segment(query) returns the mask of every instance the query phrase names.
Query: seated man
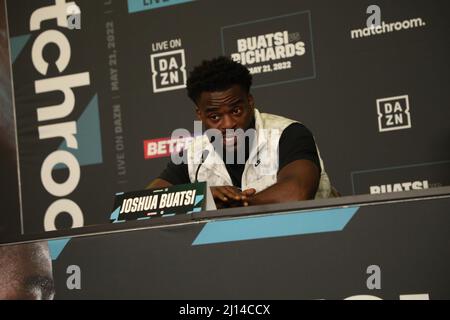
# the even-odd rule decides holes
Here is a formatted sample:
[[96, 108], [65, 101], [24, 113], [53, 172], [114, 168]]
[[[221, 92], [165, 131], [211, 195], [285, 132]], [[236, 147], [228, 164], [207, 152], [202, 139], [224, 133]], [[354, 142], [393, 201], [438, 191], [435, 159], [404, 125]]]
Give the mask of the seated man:
[[[284, 202], [331, 197], [331, 187], [312, 134], [305, 126], [298, 122], [283, 117], [260, 112], [256, 109], [254, 99], [250, 92], [252, 76], [246, 67], [225, 57], [220, 57], [209, 61], [205, 61], [191, 72], [187, 84], [188, 95], [196, 105], [195, 113], [207, 131], [202, 136], [196, 137], [180, 155], [185, 161], [180, 164], [169, 163], [160, 176], [149, 184], [148, 188], [159, 188], [198, 181], [207, 181], [210, 187], [216, 204], [219, 208]], [[207, 133], [213, 129], [222, 134], [217, 140], [217, 135]]]

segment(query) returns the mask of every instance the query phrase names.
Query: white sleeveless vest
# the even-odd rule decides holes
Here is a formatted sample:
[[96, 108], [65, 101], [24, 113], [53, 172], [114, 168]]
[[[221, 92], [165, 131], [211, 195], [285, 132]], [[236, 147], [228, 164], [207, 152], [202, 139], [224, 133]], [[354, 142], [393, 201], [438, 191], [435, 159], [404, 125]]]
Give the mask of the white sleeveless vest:
[[[255, 108], [255, 121], [256, 139], [251, 150], [243, 172], [241, 184], [242, 190], [253, 188], [259, 192], [269, 187], [277, 182], [278, 164], [278, 148], [279, 140], [284, 129], [293, 123], [298, 122], [283, 117], [265, 113], [261, 113]], [[207, 180], [209, 187], [216, 186], [233, 185], [232, 181], [221, 156], [215, 152], [213, 146], [206, 135], [202, 135], [193, 139], [187, 148], [187, 159], [189, 176], [192, 183], [196, 178], [196, 172], [202, 161], [202, 157], [204, 150], [208, 150], [208, 154], [204, 160], [198, 172], [198, 181], [202, 182]], [[316, 145], [321, 167], [321, 175], [318, 189], [315, 196], [316, 199], [331, 197], [331, 185], [318, 149]]]

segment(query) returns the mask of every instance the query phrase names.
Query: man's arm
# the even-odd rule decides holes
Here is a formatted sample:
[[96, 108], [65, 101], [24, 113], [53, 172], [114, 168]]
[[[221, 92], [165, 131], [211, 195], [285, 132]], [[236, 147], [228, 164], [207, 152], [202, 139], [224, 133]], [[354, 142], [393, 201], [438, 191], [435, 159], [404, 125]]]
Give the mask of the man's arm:
[[313, 199], [317, 190], [319, 184], [321, 171], [320, 166], [320, 162], [312, 133], [303, 125], [299, 123], [294, 123], [287, 127], [283, 132], [280, 138], [279, 145], [279, 161], [280, 169], [277, 176], [277, 183], [255, 195], [250, 201], [249, 205], [275, 203]]
[[257, 205], [313, 199], [318, 188], [320, 177], [320, 172], [318, 167], [312, 161], [306, 160], [295, 160], [282, 168], [277, 177], [277, 183], [249, 198], [248, 202], [251, 205]]

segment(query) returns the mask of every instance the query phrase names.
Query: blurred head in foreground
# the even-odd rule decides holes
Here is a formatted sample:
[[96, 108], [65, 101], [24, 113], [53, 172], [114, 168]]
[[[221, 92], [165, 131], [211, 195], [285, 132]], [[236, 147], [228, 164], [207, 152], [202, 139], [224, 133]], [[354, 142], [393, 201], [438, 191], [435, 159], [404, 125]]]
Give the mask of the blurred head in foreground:
[[0, 246], [0, 299], [27, 299], [44, 300], [53, 299], [54, 295], [54, 286], [52, 272], [52, 264], [47, 242], [40, 242], [14, 245]]

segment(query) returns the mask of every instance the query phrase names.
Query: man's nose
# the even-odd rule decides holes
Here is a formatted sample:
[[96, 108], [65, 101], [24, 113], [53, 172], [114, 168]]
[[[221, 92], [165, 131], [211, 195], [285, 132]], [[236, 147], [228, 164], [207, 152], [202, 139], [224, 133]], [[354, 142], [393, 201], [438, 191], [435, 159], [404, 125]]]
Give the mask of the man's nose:
[[231, 129], [235, 129], [236, 125], [236, 121], [231, 116], [227, 115], [226, 114], [223, 118], [222, 122], [221, 127], [222, 130]]

